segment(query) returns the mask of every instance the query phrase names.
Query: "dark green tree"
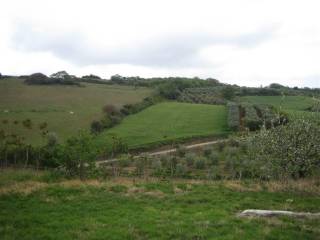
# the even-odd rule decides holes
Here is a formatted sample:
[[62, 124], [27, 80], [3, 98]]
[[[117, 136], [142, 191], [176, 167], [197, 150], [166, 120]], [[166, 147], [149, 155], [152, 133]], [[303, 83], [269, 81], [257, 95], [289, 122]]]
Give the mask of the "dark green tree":
[[221, 92], [222, 93], [222, 97], [228, 100], [232, 100], [235, 96], [235, 89], [231, 86], [230, 85], [225, 87], [224, 87]]
[[82, 181], [86, 178], [87, 173], [95, 167], [94, 163], [97, 158], [99, 152], [98, 151], [97, 147], [94, 143], [94, 139], [93, 135], [89, 134], [90, 133], [84, 131], [80, 131], [77, 136], [72, 137], [68, 139], [65, 145], [64, 152], [65, 161], [64, 162], [66, 168], [70, 175], [75, 175], [79, 176]]

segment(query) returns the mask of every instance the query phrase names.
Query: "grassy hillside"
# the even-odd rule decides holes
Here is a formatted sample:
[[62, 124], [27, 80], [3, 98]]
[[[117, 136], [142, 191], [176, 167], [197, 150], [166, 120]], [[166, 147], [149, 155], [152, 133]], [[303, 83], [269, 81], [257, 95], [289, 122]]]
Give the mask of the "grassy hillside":
[[299, 181], [284, 183], [274, 182], [258, 183], [250, 182], [244, 183], [232, 181], [209, 182], [178, 180], [168, 182], [152, 179], [148, 182], [138, 179], [113, 179], [106, 181], [90, 180], [86, 182], [82, 182], [75, 180], [61, 180], [57, 182], [44, 173], [35, 175], [31, 172], [2, 172], [0, 174], [0, 189], [0, 233], [1, 239], [146, 239], [278, 239], [319, 239], [319, 219], [297, 219], [281, 217], [267, 218], [240, 218], [236, 215], [241, 211], [247, 209], [271, 209], [316, 212], [320, 212], [319, 185], [310, 181]]
[[167, 141], [175, 139], [188, 138], [196, 136], [205, 136], [222, 134], [228, 132], [226, 119], [227, 115], [225, 106], [198, 104], [181, 103], [173, 102], [167, 102], [154, 105], [139, 113], [126, 117], [121, 124], [111, 129], [104, 132], [100, 137], [100, 139], [105, 139], [111, 134], [115, 134], [127, 142], [130, 148], [140, 147], [144, 145], [158, 142]]
[[[53, 85], [55, 86], [26, 85], [20, 80], [11, 79], [9, 80], [0, 80], [0, 129], [4, 129], [12, 133], [17, 133], [22, 134], [26, 137], [28, 142], [38, 144], [42, 141], [38, 131], [34, 130], [25, 130], [19, 125], [12, 124], [12, 121], [16, 120], [21, 121], [29, 117], [36, 125], [45, 121], [48, 123], [49, 130], [57, 133], [62, 140], [83, 128], [88, 129], [92, 120], [101, 118], [101, 109], [106, 104], [112, 104], [119, 106], [125, 104], [138, 102], [150, 94], [151, 90], [144, 88], [140, 88], [136, 90], [132, 87], [112, 85], [90, 84], [84, 84], [85, 87]], [[2, 120], [10, 120], [10, 124], [4, 124]]]
[[294, 110], [301, 111], [306, 110], [306, 109], [314, 104], [314, 100], [310, 97], [304, 96], [284, 96], [286, 97], [278, 96], [247, 96], [241, 98], [241, 101], [256, 104], [269, 104], [274, 106], [278, 108], [282, 105], [282, 109], [287, 110]]

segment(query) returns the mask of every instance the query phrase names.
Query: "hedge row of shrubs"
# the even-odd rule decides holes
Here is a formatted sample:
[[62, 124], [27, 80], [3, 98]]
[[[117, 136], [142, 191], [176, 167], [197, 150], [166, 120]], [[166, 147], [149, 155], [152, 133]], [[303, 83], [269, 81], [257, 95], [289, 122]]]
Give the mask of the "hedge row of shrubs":
[[233, 102], [229, 102], [227, 105], [228, 112], [228, 116], [227, 121], [228, 119], [228, 124], [229, 128], [235, 131], [240, 129], [240, 106], [237, 104]]
[[258, 107], [251, 104], [242, 104], [241, 107], [243, 109], [244, 113], [243, 123], [245, 127], [246, 127], [251, 131], [259, 130], [263, 123], [263, 119], [258, 116], [258, 112], [257, 111]]
[[[104, 130], [112, 127], [120, 123], [122, 120], [124, 116], [121, 113], [114, 105], [108, 105], [105, 105], [103, 109], [104, 117], [101, 119], [92, 121], [91, 126], [91, 132], [94, 134], [98, 134]], [[106, 109], [115, 109], [109, 111]]]
[[[35, 146], [28, 144], [22, 136], [10, 134], [6, 133], [4, 130], [0, 130], [0, 167], [18, 167], [42, 169], [54, 169], [68, 176], [79, 176], [82, 180], [90, 174], [94, 172], [96, 168], [95, 163], [96, 159], [104, 159], [109, 157], [113, 157], [117, 154], [127, 152], [127, 146], [121, 139], [114, 135], [111, 140], [103, 142], [97, 142], [95, 138], [96, 136], [85, 131], [81, 131], [76, 135], [70, 137], [63, 143], [59, 143], [56, 133], [48, 132], [43, 125], [40, 128], [40, 133], [43, 137], [44, 141], [43, 145]], [[38, 130], [31, 125], [27, 126], [30, 131]]]
[[194, 103], [212, 104], [216, 104], [221, 105], [225, 104], [225, 100], [220, 98], [220, 97], [212, 95], [201, 95], [189, 93], [182, 93], [177, 100], [181, 102]]
[[233, 102], [227, 103], [228, 113], [228, 125], [230, 129], [234, 130], [238, 130], [248, 128], [251, 132], [260, 129], [263, 125], [267, 128], [285, 123], [289, 120], [285, 113], [277, 113], [275, 109], [271, 106], [267, 105], [255, 105], [247, 103], [238, 104]]
[[156, 95], [148, 97], [147, 97], [142, 100], [144, 101], [134, 104], [127, 104], [123, 106], [120, 110], [120, 112], [124, 115], [128, 115], [137, 113], [153, 105], [162, 101], [164, 99], [160, 96]]
[[100, 120], [94, 120], [91, 124], [91, 132], [95, 134], [97, 134], [101, 132], [106, 129], [110, 128], [120, 123], [124, 117], [133, 114], [137, 113], [157, 103], [161, 102], [163, 98], [157, 95], [147, 97], [142, 100], [144, 101], [134, 104], [128, 104], [124, 105], [121, 109], [118, 109], [114, 106], [109, 104], [104, 106], [103, 109], [104, 117]]
[[217, 87], [197, 88], [188, 88], [181, 92], [177, 100], [183, 102], [195, 103], [212, 104], [226, 104], [226, 101], [222, 95], [222, 93], [223, 87], [219, 86], [215, 86]]

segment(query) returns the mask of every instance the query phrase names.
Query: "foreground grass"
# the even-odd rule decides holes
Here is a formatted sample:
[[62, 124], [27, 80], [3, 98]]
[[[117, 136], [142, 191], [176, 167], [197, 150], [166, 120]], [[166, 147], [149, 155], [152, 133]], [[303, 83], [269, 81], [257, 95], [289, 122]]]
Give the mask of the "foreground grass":
[[[119, 107], [125, 104], [138, 102], [150, 94], [151, 90], [144, 88], [135, 89], [132, 87], [112, 85], [90, 84], [82, 84], [86, 87], [52, 85], [54, 86], [28, 85], [24, 84], [22, 80], [14, 79], [7, 80], [3, 78], [0, 82], [0, 129], [4, 129], [10, 133], [14, 133], [23, 135], [28, 143], [38, 144], [43, 141], [37, 128], [37, 125], [42, 122], [47, 122], [49, 131], [57, 132], [59, 139], [63, 140], [75, 133], [80, 129], [89, 129], [91, 121], [102, 118], [101, 108], [107, 104], [112, 104]], [[12, 123], [15, 120], [22, 121], [29, 118], [36, 124], [33, 130], [27, 130], [22, 127], [20, 122], [16, 125]], [[4, 124], [2, 120], [9, 120], [11, 124]]]
[[199, 104], [195, 104], [171, 102], [167, 102], [152, 106], [143, 111], [125, 118], [122, 123], [100, 135], [100, 140], [108, 138], [111, 134], [115, 134], [123, 139], [128, 144], [129, 148], [135, 148], [154, 143], [160, 142], [164, 142], [177, 139], [224, 134], [228, 132], [227, 123], [226, 119], [227, 115], [225, 106]]
[[[0, 187], [0, 233], [1, 239], [319, 239], [320, 229], [320, 221], [307, 219], [273, 218], [266, 219], [258, 218], [245, 219], [237, 217], [237, 213], [247, 208], [291, 210], [300, 211], [320, 211], [320, 201], [319, 192], [297, 192], [273, 187], [269, 189], [267, 185], [257, 188], [255, 184], [232, 182], [216, 182], [208, 183], [197, 181], [186, 181], [180, 180], [166, 181], [134, 179], [116, 179], [105, 181], [90, 180], [84, 183], [76, 180], [64, 180], [53, 184], [32, 178], [30, 181], [21, 181]], [[15, 180], [20, 173], [12, 172], [6, 175], [7, 181], [12, 174]], [[3, 191], [9, 187], [12, 191]]]

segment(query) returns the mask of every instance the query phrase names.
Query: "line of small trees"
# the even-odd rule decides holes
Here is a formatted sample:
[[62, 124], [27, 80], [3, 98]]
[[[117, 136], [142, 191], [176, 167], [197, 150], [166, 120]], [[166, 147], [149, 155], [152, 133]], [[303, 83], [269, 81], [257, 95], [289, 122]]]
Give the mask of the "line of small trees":
[[49, 76], [48, 78], [45, 74], [39, 73], [35, 73], [30, 75], [26, 77], [25, 82], [26, 84], [30, 84], [30, 85], [34, 84], [39, 85], [50, 85], [54, 84], [71, 85], [75, 85], [80, 86], [80, 83], [75, 80], [77, 79], [75, 76], [71, 75], [64, 71], [60, 71]]
[[28, 76], [24, 76], [26, 85], [27, 84], [34, 85], [52, 85], [56, 84], [65, 85], [70, 85], [83, 86], [79, 83], [84, 82], [100, 84], [111, 84], [111, 81], [110, 83], [105, 80], [103, 80], [98, 76], [92, 74], [88, 75], [85, 75], [80, 78], [76, 77], [75, 75], [71, 75], [69, 74], [65, 71], [60, 71], [50, 75], [49, 77], [42, 73], [35, 73]]
[[[16, 165], [24, 165], [22, 166], [35, 165], [38, 169], [40, 166], [41, 152], [41, 148], [32, 146], [26, 143], [25, 138], [17, 134], [12, 134], [6, 133], [6, 131], [2, 129], [0, 132], [0, 162], [1, 166], [5, 167], [13, 164]], [[26, 119], [20, 122], [17, 119], [11, 122], [6, 119], [2, 120], [2, 125], [6, 125], [13, 124], [16, 128], [20, 127], [29, 130], [27, 131], [37, 130], [43, 138], [50, 138], [52, 143], [53, 136], [48, 132], [47, 127], [48, 126], [46, 122], [41, 123], [36, 126], [30, 119]]]
[[[98, 158], [112, 156], [120, 152], [127, 152], [127, 146], [121, 139], [116, 136], [112, 136], [111, 140], [108, 144], [104, 143], [98, 144], [95, 139], [96, 136], [86, 131], [79, 131], [78, 134], [69, 138], [63, 143], [59, 143], [57, 135], [53, 132], [49, 132], [47, 123], [42, 123], [38, 125], [34, 124], [29, 118], [21, 122], [22, 127], [27, 129], [30, 131], [38, 131], [43, 138], [43, 144], [36, 146], [26, 143], [25, 138], [17, 134], [9, 134], [4, 130], [0, 130], [0, 167], [6, 167], [15, 166], [27, 168], [31, 167], [37, 169], [59, 169], [60, 172], [67, 176], [78, 176], [82, 179], [84, 179], [96, 170], [95, 162]], [[3, 120], [2, 125], [12, 124], [19, 125], [18, 121], [9, 122], [8, 120]]]
[[234, 130], [238, 130], [247, 129], [251, 131], [255, 131], [259, 129], [263, 126], [269, 128], [273, 126], [277, 126], [288, 122], [288, 118], [287, 114], [281, 111], [277, 111], [274, 107], [267, 105], [261, 105], [246, 103], [239, 104], [232, 102], [227, 103], [228, 115], [228, 125], [230, 129]]
[[270, 84], [269, 86], [261, 87], [242, 87], [235, 85], [230, 85], [219, 82], [218, 80], [213, 78], [201, 79], [197, 77], [192, 78], [180, 77], [172, 77], [162, 78], [158, 77], [150, 78], [144, 78], [137, 76], [131, 77], [127, 77], [116, 74], [110, 77], [110, 82], [114, 84], [135, 86], [150, 87], [156, 88], [163, 97], [170, 99], [188, 98], [188, 101], [192, 100], [186, 96], [191, 94], [184, 94], [190, 89], [216, 88], [219, 92], [218, 96], [223, 94], [223, 98], [229, 100], [236, 96], [280, 96], [284, 94], [287, 95], [297, 95], [320, 96], [320, 88], [300, 88], [296, 87], [292, 88], [275, 83]]
[[152, 95], [154, 96], [147, 97], [143, 99], [143, 101], [133, 104], [127, 104], [123, 106], [123, 107], [119, 109], [113, 105], [109, 104], [105, 105], [102, 109], [103, 114], [103, 118], [99, 120], [94, 120], [91, 124], [91, 132], [95, 134], [98, 134], [104, 130], [112, 127], [120, 123], [124, 117], [128, 116], [129, 115], [137, 113], [153, 105], [162, 101], [164, 101], [162, 97], [158, 95]]
[[227, 105], [228, 115], [227, 119], [229, 128], [234, 131], [239, 130], [240, 126], [240, 117], [241, 119], [240, 112], [240, 108], [239, 104], [237, 104], [233, 102], [229, 102]]

